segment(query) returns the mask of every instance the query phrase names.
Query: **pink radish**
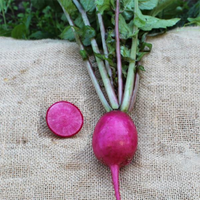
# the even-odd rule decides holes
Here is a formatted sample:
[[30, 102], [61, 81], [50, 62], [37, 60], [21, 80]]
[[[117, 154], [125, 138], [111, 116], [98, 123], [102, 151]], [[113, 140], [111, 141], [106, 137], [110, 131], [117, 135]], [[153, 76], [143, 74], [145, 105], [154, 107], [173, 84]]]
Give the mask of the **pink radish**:
[[137, 135], [137, 131], [135, 126], [131, 118], [125, 113], [121, 111], [112, 111], [103, 115], [98, 122], [95, 128], [93, 138], [92, 144], [94, 153], [98, 160], [99, 160], [106, 165], [110, 167], [111, 172], [115, 191], [116, 199], [120, 200], [119, 185], [119, 169], [129, 163], [132, 159], [137, 148], [137, 141], [138, 143]]
[[53, 133], [59, 136], [64, 137], [70, 137], [78, 133], [81, 129], [83, 125], [83, 116], [80, 110], [73, 104], [69, 102], [65, 101], [60, 101], [53, 104], [53, 105], [48, 108], [46, 115], [46, 121], [48, 126]]
[[[144, 40], [149, 33], [160, 33], [161, 30], [174, 25], [180, 20], [178, 19], [165, 20], [157, 18], [153, 15], [149, 16], [145, 14], [155, 12], [146, 12], [147, 7], [144, 15], [140, 0], [123, 1], [117, 0], [100, 0], [95, 0], [86, 5], [86, 1], [78, 0], [58, 0], [63, 10], [69, 24], [63, 32], [63, 36], [69, 35], [69, 28], [73, 31], [75, 40], [79, 46], [81, 55], [84, 61], [93, 85], [100, 100], [107, 113], [101, 117], [95, 128], [93, 139], [93, 149], [96, 156], [103, 163], [110, 167], [117, 200], [120, 199], [118, 175], [119, 176], [119, 168], [129, 163], [132, 159], [137, 147], [137, 132], [134, 124], [130, 117], [126, 113], [133, 109], [139, 84], [139, 71], [145, 69], [140, 64], [140, 60], [147, 52], [151, 51], [152, 45]], [[91, 61], [90, 56], [95, 58], [94, 67]], [[97, 69], [101, 80], [95, 76]], [[162, 4], [158, 3], [158, 8]], [[153, 10], [157, 8], [155, 4]], [[75, 18], [77, 16], [82, 18]], [[160, 23], [154, 23], [155, 21]]]

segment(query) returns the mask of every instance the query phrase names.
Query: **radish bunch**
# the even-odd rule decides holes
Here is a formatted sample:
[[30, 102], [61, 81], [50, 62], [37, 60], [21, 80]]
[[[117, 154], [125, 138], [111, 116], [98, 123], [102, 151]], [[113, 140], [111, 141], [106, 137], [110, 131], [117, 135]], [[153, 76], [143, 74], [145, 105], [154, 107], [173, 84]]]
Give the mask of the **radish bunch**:
[[[138, 140], [136, 128], [132, 120], [127, 113], [133, 109], [139, 84], [139, 71], [144, 71], [144, 67], [140, 65], [140, 61], [144, 55], [151, 51], [152, 45], [146, 42], [146, 36], [150, 34], [156, 35], [164, 31], [167, 27], [174, 26], [180, 19], [160, 19], [158, 14], [170, 4], [169, 0], [160, 1], [156, 0], [76, 0], [58, 0], [63, 10], [69, 24], [60, 36], [63, 38], [72, 41], [75, 39], [80, 48], [80, 53], [83, 59], [97, 94], [106, 112], [99, 120], [94, 131], [92, 144], [95, 156], [103, 163], [111, 168], [113, 182], [115, 191], [116, 199], [120, 200], [119, 185], [119, 169], [127, 164], [131, 162], [137, 147]], [[104, 94], [95, 75], [96, 68], [98, 70], [102, 80], [105, 90]], [[96, 62], [97, 68], [93, 67], [90, 57], [94, 57]]]

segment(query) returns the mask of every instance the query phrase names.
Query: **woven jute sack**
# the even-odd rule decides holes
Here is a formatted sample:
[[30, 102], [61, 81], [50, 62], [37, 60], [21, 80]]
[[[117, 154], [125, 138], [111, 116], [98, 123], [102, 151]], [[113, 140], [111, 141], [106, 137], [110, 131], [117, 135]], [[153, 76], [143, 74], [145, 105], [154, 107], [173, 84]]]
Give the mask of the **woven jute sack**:
[[[74, 43], [56, 40], [22, 41], [1, 37], [0, 42], [0, 184], [0, 200], [115, 200], [114, 193], [109, 169], [97, 161], [92, 151], [92, 136], [95, 125], [104, 111], [92, 85], [84, 63], [79, 54], [78, 46]], [[200, 200], [200, 194], [200, 51], [200, 27], [177, 29], [158, 37], [148, 39], [153, 45], [153, 51], [142, 60], [146, 71], [141, 73], [141, 77], [138, 95], [135, 107], [130, 115], [136, 124], [139, 138], [138, 149], [132, 162], [120, 171], [121, 200]], [[57, 137], [48, 129], [45, 120], [47, 108], [52, 104], [61, 100], [67, 100], [78, 106], [83, 113], [84, 119], [84, 125], [81, 131], [74, 137], [65, 139]]]

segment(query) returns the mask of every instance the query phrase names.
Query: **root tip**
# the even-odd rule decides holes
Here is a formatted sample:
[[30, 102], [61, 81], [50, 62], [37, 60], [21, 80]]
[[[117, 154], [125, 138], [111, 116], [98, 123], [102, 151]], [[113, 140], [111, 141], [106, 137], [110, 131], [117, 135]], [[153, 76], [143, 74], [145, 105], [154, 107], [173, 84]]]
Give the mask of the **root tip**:
[[120, 196], [119, 185], [119, 166], [117, 165], [114, 165], [110, 166], [111, 173], [112, 175], [112, 179], [115, 191], [116, 200], [121, 200]]

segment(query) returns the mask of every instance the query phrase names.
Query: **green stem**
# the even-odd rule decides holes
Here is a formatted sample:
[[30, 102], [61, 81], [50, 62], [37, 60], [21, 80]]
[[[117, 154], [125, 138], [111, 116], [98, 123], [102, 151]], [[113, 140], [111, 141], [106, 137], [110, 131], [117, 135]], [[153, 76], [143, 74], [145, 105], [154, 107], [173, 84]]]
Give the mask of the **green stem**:
[[[133, 39], [132, 40], [131, 54], [130, 56], [133, 61], [129, 65], [127, 77], [125, 87], [123, 99], [122, 104], [120, 108], [121, 111], [127, 112], [129, 108], [129, 106], [131, 102], [131, 98], [133, 91], [134, 85], [135, 73], [136, 65], [135, 67], [136, 59], [137, 50], [138, 34], [138, 27], [134, 25], [133, 29], [133, 33], [136, 33]], [[137, 12], [138, 6], [138, 0], [135, 0], [135, 13]]]
[[128, 112], [131, 112], [133, 108], [136, 101], [136, 98], [139, 86], [139, 81], [140, 77], [138, 72], [136, 72], [135, 76], [135, 80], [134, 87], [130, 103], [129, 107]]
[[5, 13], [6, 12], [2, 11], [3, 18], [6, 29], [7, 29], [7, 24], [6, 20]]
[[3, 20], [6, 28], [7, 30], [7, 24], [5, 14], [5, 10], [3, 9], [5, 9], [3, 5], [2, 4], [1, 0], [0, 1], [0, 5], [2, 8], [2, 12]]
[[[91, 63], [88, 58], [88, 60], [84, 61], [86, 62], [86, 66], [90, 77], [94, 86], [96, 91], [99, 98], [102, 103], [102, 104], [107, 112], [111, 111], [112, 109], [108, 103], [100, 87], [96, 77], [92, 68], [92, 64]], [[84, 47], [81, 42], [79, 38], [79, 37], [75, 31], [73, 27], [74, 25], [74, 24], [71, 18], [66, 10], [65, 10], [60, 1], [58, 1], [60, 4], [64, 12], [69, 23], [72, 27], [72, 29], [74, 33], [76, 41], [79, 46], [80, 50], [84, 50]]]
[[[11, 0], [9, 0], [7, 3], [7, 5], [3, 6], [2, 3], [0, 3], [0, 5], [2, 8], [2, 14], [4, 22], [6, 28], [7, 30], [7, 23], [5, 14], [6, 14], [11, 2]], [[3, 1], [0, 0], [0, 2], [3, 2]]]
[[[103, 21], [102, 15], [99, 12], [97, 15], [100, 27], [101, 37], [103, 49], [105, 57], [108, 58], [108, 49], [106, 44], [105, 35], [105, 27]], [[111, 83], [113, 86], [112, 71], [108, 61], [106, 60], [105, 59], [105, 64], [108, 74], [110, 78]], [[98, 13], [98, 10], [97, 11]]]
[[90, 61], [88, 59], [86, 62], [87, 65], [86, 66], [90, 77], [94, 86], [96, 91], [99, 98], [102, 103], [102, 104], [107, 112], [110, 112], [112, 109], [106, 99], [100, 87], [96, 77], [92, 68], [92, 65]]
[[[119, 107], [118, 101], [112, 85], [109, 79], [106, 69], [102, 60], [95, 56], [97, 63], [100, 74], [105, 88], [107, 94], [112, 108], [114, 109], [118, 109]], [[89, 21], [86, 13], [79, 2], [77, 0], [73, 0], [74, 3], [81, 14], [82, 16], [83, 21], [85, 25], [90, 26], [90, 22]], [[91, 39], [91, 45], [94, 53], [100, 53], [96, 40], [94, 39], [95, 38]]]

